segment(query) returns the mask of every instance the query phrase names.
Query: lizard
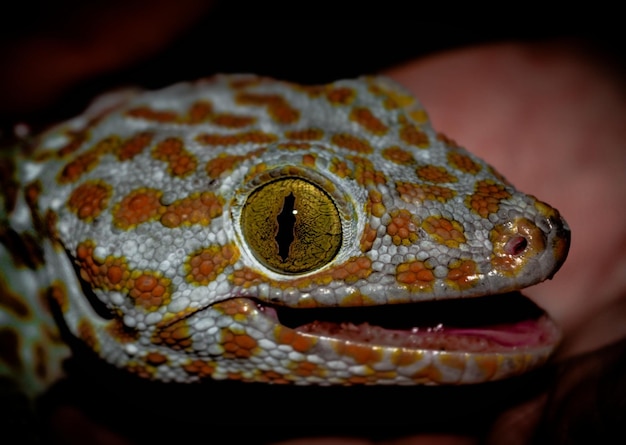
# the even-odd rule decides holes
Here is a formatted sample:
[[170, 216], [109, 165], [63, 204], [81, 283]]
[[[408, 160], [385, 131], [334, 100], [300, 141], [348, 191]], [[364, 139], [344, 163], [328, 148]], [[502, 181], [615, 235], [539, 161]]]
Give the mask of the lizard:
[[432, 128], [426, 111], [408, 91], [387, 77], [367, 76], [313, 87], [246, 74], [218, 75], [157, 90], [104, 95], [80, 115], [37, 136], [16, 156], [2, 158], [2, 194], [0, 205], [0, 372], [30, 394], [39, 394], [63, 376], [63, 363], [72, 353], [61, 332], [66, 332], [107, 362], [143, 378], [172, 382], [198, 382], [208, 379], [315, 385], [402, 385], [471, 384], [513, 377], [544, 364], [560, 340], [559, 329], [549, 316], [520, 294], [519, 290], [552, 277], [567, 258], [571, 230], [555, 208], [517, 190], [491, 166]]

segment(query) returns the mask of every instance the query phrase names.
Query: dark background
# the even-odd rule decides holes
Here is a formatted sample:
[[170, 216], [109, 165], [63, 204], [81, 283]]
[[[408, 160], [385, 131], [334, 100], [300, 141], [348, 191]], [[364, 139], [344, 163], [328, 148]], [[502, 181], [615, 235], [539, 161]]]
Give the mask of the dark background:
[[[625, 45], [620, 36], [620, 29], [604, 20], [592, 27], [589, 22], [572, 22], [562, 18], [558, 20], [526, 20], [516, 12], [515, 21], [508, 20], [512, 12], [490, 20], [407, 20], [389, 19], [427, 15], [414, 11], [414, 3], [368, 5], [363, 2], [355, 12], [340, 2], [291, 2], [288, 11], [283, 3], [246, 0], [203, 2], [195, 0], [180, 0], [173, 2], [136, 0], [83, 2], [76, 0], [46, 1], [17, 2], [0, 17], [0, 118], [5, 132], [15, 121], [25, 121], [35, 126], [79, 114], [92, 97], [110, 88], [132, 85], [155, 88], [216, 73], [249, 72], [302, 83], [320, 83], [370, 73], [430, 54], [477, 44], [517, 41], [533, 42], [564, 41], [583, 47], [599, 56], [600, 62], [623, 70], [626, 65]], [[118, 53], [133, 51], [124, 42], [163, 39], [141, 52], [96, 68], [76, 67], [78, 72], [65, 82], [55, 84], [52, 91], [37, 94], [35, 86], [47, 81], [53, 83], [60, 64], [81, 64], [82, 60], [55, 59], [52, 53], [55, 44], [71, 48], [74, 53], [85, 52], [83, 59], [98, 58], [90, 51], [102, 51], [100, 36], [107, 34]], [[158, 8], [170, 8], [174, 18], [177, 10], [194, 9], [175, 32], [161, 32], [151, 27], [149, 13]], [[345, 20], [357, 14], [365, 14], [382, 19]], [[136, 29], [128, 30], [129, 15], [136, 18]], [[529, 10], [527, 16], [542, 17], [542, 11]], [[23, 45], [35, 36], [39, 45]], [[20, 62], [28, 67], [20, 72]]]

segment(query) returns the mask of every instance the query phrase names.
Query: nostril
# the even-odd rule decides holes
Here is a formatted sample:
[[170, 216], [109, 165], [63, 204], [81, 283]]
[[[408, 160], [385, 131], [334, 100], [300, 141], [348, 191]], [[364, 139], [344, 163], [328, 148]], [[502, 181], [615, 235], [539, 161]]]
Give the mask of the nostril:
[[516, 256], [519, 255], [525, 251], [528, 245], [528, 240], [524, 237], [520, 235], [515, 235], [505, 243], [504, 250], [507, 254]]

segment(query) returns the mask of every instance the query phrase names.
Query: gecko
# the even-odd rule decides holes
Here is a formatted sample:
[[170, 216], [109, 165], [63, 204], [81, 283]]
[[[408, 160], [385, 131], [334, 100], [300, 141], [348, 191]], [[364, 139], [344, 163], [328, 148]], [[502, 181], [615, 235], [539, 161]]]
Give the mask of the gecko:
[[549, 316], [519, 293], [521, 289], [553, 277], [567, 256], [571, 230], [555, 208], [515, 189], [496, 169], [432, 128], [425, 110], [407, 90], [386, 77], [369, 76], [317, 86], [302, 85], [251, 75], [219, 75], [158, 90], [101, 96], [82, 114], [39, 135], [17, 156], [1, 159], [0, 238], [0, 372], [29, 394], [39, 394], [64, 375], [63, 363], [72, 353], [63, 332], [114, 366], [146, 379], [185, 383], [224, 379], [304, 385], [450, 385], [480, 383], [519, 375], [544, 364], [560, 340], [559, 329]]

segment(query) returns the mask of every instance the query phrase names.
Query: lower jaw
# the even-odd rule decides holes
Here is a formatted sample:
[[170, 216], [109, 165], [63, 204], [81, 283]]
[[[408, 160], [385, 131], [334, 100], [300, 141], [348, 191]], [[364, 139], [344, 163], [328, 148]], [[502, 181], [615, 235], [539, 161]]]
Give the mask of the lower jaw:
[[282, 325], [304, 334], [377, 347], [401, 348], [408, 350], [457, 352], [472, 354], [499, 353], [527, 353], [554, 349], [559, 340], [559, 331], [554, 322], [539, 307], [518, 292], [484, 297], [368, 307], [295, 309], [257, 303], [264, 313]]
[[[246, 370], [230, 378], [228, 359], [217, 369], [214, 379], [235, 378], [249, 382], [284, 383], [327, 386], [344, 385], [466, 385], [504, 379], [526, 373], [544, 364], [558, 344], [560, 333], [554, 322], [537, 306], [518, 292], [462, 299], [362, 307], [338, 307], [292, 308], [267, 303], [253, 298], [237, 297], [215, 303], [212, 308], [236, 318], [239, 329], [249, 327], [252, 344], [265, 340], [264, 350], [245, 352], [246, 357], [257, 355], [252, 368], [242, 362], [234, 366]], [[235, 344], [222, 344], [225, 350], [240, 348]], [[266, 337], [257, 337], [262, 331]]]

